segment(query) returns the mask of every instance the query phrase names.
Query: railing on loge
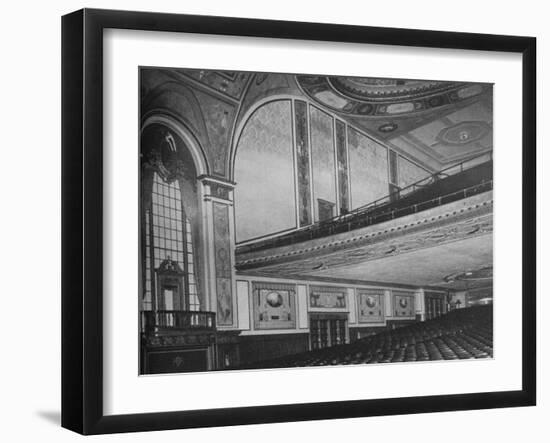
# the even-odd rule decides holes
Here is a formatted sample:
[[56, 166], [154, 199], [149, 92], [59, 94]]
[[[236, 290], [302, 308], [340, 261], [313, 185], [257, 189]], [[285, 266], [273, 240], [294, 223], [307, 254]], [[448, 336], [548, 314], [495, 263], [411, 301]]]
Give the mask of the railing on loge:
[[147, 332], [157, 330], [161, 328], [165, 328], [189, 330], [215, 330], [215, 313], [202, 311], [173, 311], [161, 310], [159, 311], [141, 311], [141, 320], [142, 330]]
[[492, 175], [492, 153], [487, 153], [450, 167], [438, 172], [382, 198], [347, 213], [335, 217], [283, 235], [261, 240], [243, 245], [237, 245], [237, 253], [245, 253], [274, 247], [285, 246], [329, 235], [345, 232], [385, 221], [438, 206], [491, 190], [493, 186]]

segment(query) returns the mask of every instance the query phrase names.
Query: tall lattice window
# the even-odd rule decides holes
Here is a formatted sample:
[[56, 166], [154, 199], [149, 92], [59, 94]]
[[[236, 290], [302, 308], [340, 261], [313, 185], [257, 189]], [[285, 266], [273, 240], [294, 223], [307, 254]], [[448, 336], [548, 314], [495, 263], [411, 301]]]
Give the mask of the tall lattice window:
[[[153, 179], [151, 206], [146, 212], [145, 223], [146, 275], [144, 309], [151, 309], [155, 308], [152, 304], [152, 292], [156, 281], [155, 272], [164, 260], [174, 260], [184, 271], [183, 286], [189, 310], [200, 310], [200, 304], [197, 292], [193, 253], [194, 252], [191, 228], [191, 224], [184, 212], [179, 185], [177, 179], [167, 184], [155, 171]], [[164, 309], [169, 309], [171, 304], [165, 303]], [[159, 308], [158, 301], [158, 287], [157, 290], [157, 308]]]

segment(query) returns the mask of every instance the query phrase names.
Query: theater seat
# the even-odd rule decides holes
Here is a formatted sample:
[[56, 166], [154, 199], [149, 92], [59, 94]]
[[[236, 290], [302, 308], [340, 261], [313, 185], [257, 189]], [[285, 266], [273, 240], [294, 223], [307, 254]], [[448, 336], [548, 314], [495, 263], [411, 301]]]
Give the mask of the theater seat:
[[287, 356], [277, 359], [263, 361], [241, 367], [241, 369], [250, 368], [270, 368], [384, 363], [442, 360], [457, 360], [487, 358], [493, 358], [493, 324], [492, 305], [487, 305], [455, 310], [438, 318], [406, 326], [393, 330], [386, 330], [377, 334], [358, 340], [353, 343]]

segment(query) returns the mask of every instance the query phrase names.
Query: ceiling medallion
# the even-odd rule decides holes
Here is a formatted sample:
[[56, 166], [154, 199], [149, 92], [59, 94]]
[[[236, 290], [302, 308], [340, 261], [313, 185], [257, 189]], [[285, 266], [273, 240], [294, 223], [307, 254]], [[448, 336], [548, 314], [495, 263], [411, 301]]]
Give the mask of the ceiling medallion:
[[442, 129], [436, 137], [437, 140], [441, 143], [449, 145], [465, 145], [482, 139], [491, 133], [492, 129], [489, 124], [483, 121], [465, 121]]

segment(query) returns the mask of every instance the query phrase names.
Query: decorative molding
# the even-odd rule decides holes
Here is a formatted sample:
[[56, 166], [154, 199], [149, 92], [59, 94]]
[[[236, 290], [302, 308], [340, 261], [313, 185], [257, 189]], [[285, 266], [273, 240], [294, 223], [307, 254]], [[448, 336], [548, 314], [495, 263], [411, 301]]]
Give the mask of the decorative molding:
[[492, 193], [490, 198], [485, 197], [485, 201], [480, 201], [480, 196], [473, 197], [470, 205], [459, 208], [455, 205], [450, 205], [454, 210], [442, 211], [438, 208], [429, 212], [430, 216], [423, 218], [407, 216], [396, 222], [386, 222], [383, 229], [367, 229], [356, 233], [352, 232], [327, 237], [320, 240], [305, 243], [311, 245], [304, 248], [304, 243], [290, 247], [278, 248], [281, 252], [269, 254], [265, 252], [244, 254], [244, 257], [237, 257], [237, 270], [261, 269], [262, 273], [289, 275], [314, 272], [319, 269], [319, 264], [323, 264], [323, 269], [352, 264], [400, 254], [470, 237], [493, 233], [493, 223], [492, 208], [493, 204]]
[[346, 213], [350, 210], [349, 179], [349, 172], [348, 157], [346, 139], [346, 124], [336, 118], [335, 121], [336, 160], [337, 166], [338, 197], [339, 203], [338, 214]]
[[313, 75], [297, 75], [296, 79], [301, 88], [311, 99], [324, 106], [343, 115], [379, 117], [398, 116], [409, 116], [447, 106], [476, 96], [484, 92], [484, 85], [453, 82], [438, 82], [432, 81], [350, 77], [332, 77]]
[[316, 308], [344, 309], [348, 306], [346, 302], [347, 296], [347, 288], [328, 286], [310, 286], [309, 291], [309, 308]]
[[228, 180], [222, 177], [203, 174], [197, 177], [197, 181], [198, 180], [206, 184], [214, 183], [222, 185], [232, 189], [236, 186], [236, 182]]
[[210, 332], [208, 333], [186, 333], [183, 335], [152, 335], [148, 334], [143, 336], [146, 346], [151, 347], [187, 346], [192, 345], [192, 346], [203, 345], [207, 346], [213, 343], [215, 343], [216, 339], [215, 335]]

